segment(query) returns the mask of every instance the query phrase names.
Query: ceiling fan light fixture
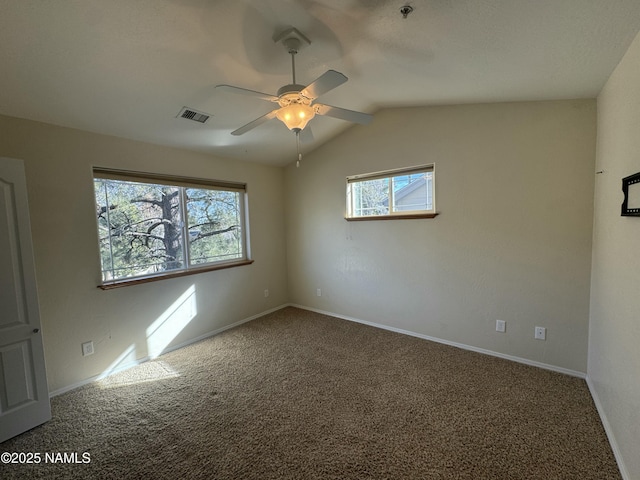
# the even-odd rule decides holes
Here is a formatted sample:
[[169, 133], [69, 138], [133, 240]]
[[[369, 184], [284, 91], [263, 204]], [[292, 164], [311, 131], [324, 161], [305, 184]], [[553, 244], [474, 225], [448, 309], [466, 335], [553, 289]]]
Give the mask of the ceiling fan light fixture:
[[309, 105], [301, 103], [292, 103], [279, 109], [276, 113], [276, 117], [286, 125], [291, 130], [297, 129], [301, 130], [305, 128], [307, 124], [315, 115], [315, 109]]

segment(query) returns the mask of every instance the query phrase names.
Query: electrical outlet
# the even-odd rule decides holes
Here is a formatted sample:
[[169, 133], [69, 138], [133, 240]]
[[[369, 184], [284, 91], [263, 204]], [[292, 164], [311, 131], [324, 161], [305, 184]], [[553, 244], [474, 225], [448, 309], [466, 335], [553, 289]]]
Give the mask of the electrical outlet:
[[506, 330], [506, 322], [503, 320], [496, 320], [496, 331], [499, 332], [504, 333]]
[[82, 344], [82, 356], [86, 356], [94, 354], [94, 346], [92, 341], [90, 341]]
[[536, 326], [535, 329], [535, 339], [544, 340], [546, 339], [546, 328], [544, 327], [540, 327]]
[[266, 289], [264, 291], [264, 296], [265, 298], [269, 297], [269, 291], [270, 290]]
[[321, 297], [322, 293], [320, 288], [317, 288], [317, 296], [320, 297]]

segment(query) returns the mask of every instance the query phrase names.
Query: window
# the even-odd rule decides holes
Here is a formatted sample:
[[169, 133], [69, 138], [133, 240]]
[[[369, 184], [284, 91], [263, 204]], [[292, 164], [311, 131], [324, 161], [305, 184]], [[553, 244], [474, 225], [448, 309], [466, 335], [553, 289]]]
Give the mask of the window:
[[354, 220], [406, 218], [431, 218], [435, 216], [434, 193], [434, 165], [429, 165], [347, 177], [347, 220]]
[[247, 252], [245, 203], [246, 189], [244, 184], [238, 184], [192, 179], [148, 175], [136, 173], [94, 169], [94, 184], [103, 285], [128, 283], [132, 279], [139, 279], [183, 275], [187, 273], [250, 263]]

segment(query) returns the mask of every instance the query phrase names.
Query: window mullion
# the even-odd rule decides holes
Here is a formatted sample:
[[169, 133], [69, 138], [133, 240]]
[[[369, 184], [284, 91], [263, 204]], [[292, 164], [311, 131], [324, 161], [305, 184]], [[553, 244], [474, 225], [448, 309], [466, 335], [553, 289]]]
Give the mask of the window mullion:
[[187, 202], [186, 187], [180, 187], [180, 198], [182, 221], [183, 249], [183, 262], [184, 268], [189, 268], [191, 265], [190, 261], [191, 257], [190, 252], [190, 240], [188, 224]]
[[356, 195], [354, 187], [354, 185], [352, 184], [347, 183], [348, 194], [350, 195], [349, 200], [349, 204], [348, 208], [351, 210], [348, 210], [351, 216], [355, 215], [357, 203], [356, 202]]
[[[110, 207], [108, 192], [108, 188], [105, 182], [102, 182], [104, 188], [105, 196], [106, 213], [107, 225], [107, 230], [109, 246], [110, 257], [111, 273], [112, 278], [115, 278], [115, 268], [113, 250], [111, 232]], [[103, 274], [103, 281], [105, 280]]]
[[241, 247], [242, 257], [248, 258], [247, 248], [248, 248], [246, 235], [245, 234], [246, 225], [247, 223], [246, 196], [242, 194], [238, 194], [238, 202], [237, 219], [241, 229], [240, 242]]

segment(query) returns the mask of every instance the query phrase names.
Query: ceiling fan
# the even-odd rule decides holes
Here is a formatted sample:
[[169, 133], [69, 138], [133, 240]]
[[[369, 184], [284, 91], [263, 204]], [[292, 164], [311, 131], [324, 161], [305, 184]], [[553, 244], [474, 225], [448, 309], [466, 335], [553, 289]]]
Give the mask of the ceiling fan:
[[232, 135], [241, 135], [269, 120], [276, 118], [283, 122], [289, 129], [295, 132], [297, 141], [301, 132], [305, 131], [307, 138], [313, 138], [309, 129], [304, 130], [309, 121], [316, 115], [323, 115], [361, 124], [368, 124], [373, 117], [369, 114], [318, 103], [314, 103], [317, 98], [349, 80], [346, 76], [334, 70], [329, 70], [307, 86], [296, 83], [295, 56], [304, 44], [311, 44], [310, 40], [295, 28], [289, 28], [275, 38], [274, 42], [282, 42], [291, 56], [292, 68], [292, 83], [282, 87], [273, 95], [229, 85], [217, 85], [216, 88], [227, 92], [255, 97], [278, 104], [279, 107], [239, 128], [231, 132]]

